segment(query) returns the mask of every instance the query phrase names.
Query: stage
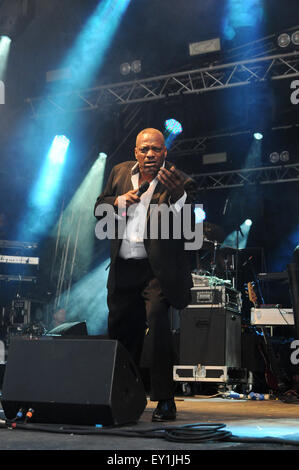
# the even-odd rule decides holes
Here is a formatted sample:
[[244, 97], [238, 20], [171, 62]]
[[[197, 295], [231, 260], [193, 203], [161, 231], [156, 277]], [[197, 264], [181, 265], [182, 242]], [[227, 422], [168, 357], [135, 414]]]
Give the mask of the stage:
[[[282, 451], [299, 450], [299, 231], [298, 206], [299, 160], [299, 0], [288, 0], [287, 5], [277, 0], [187, 0], [0, 0], [0, 269], [0, 448], [15, 459], [26, 451], [71, 451], [99, 451], [99, 462], [141, 468], [151, 465], [188, 465], [202, 460], [197, 451], [243, 451], [260, 450]], [[178, 420], [153, 424], [151, 420], [156, 404], [148, 397], [172, 397], [172, 364]], [[251, 400], [248, 393], [271, 394], [271, 399]], [[244, 465], [244, 461], [223, 459], [222, 465]], [[246, 396], [240, 400], [227, 394], [238, 391]], [[32, 408], [34, 417], [25, 423], [25, 414]], [[155, 367], [159, 378], [155, 394]], [[23, 415], [13, 421], [20, 409]], [[168, 382], [163, 389], [161, 377]]]
[[[30, 424], [12, 430], [7, 428], [2, 419], [0, 431], [0, 450], [5, 451], [102, 451], [103, 456], [102, 463], [108, 463], [108, 458], [113, 458], [115, 464], [126, 456], [141, 456], [142, 467], [149, 463], [158, 463], [159, 457], [174, 455], [179, 456], [188, 464], [188, 458], [195, 461], [199, 458], [196, 451], [230, 451], [273, 450], [278, 451], [299, 450], [299, 431], [298, 427], [299, 409], [299, 403], [286, 403], [280, 400], [269, 400], [261, 401], [226, 399], [216, 397], [210, 398], [196, 395], [188, 397], [176, 396], [176, 404], [178, 413], [176, 422], [162, 423], [152, 423], [151, 418], [155, 403], [148, 401], [147, 406], [137, 423], [116, 427], [99, 428], [84, 426], [73, 426]], [[198, 425], [198, 430], [204, 423], [210, 425], [218, 423], [225, 426], [220, 430], [229, 431], [232, 435], [218, 440], [211, 438], [211, 440], [195, 438], [195, 426], [191, 436], [182, 438], [179, 432], [175, 436], [172, 432], [173, 440], [169, 440], [166, 431], [175, 428], [181, 431], [185, 425]], [[158, 461], [150, 462], [151, 458]], [[168, 465], [172, 464], [168, 458]]]

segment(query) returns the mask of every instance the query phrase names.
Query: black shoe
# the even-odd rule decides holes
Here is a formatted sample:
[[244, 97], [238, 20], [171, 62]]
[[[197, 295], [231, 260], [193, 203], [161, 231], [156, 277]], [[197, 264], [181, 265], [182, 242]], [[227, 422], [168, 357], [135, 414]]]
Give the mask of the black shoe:
[[171, 399], [167, 400], [163, 400], [159, 401], [157, 406], [153, 413], [152, 420], [153, 421], [164, 421], [175, 420], [176, 418], [176, 407], [174, 399]]

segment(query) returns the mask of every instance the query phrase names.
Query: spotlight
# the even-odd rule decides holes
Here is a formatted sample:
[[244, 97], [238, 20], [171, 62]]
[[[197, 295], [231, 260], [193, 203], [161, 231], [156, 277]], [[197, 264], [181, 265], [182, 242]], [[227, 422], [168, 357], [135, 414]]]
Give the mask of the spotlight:
[[140, 73], [141, 71], [141, 61], [139, 60], [134, 60], [131, 64], [126, 62], [121, 64], [120, 67], [120, 73], [123, 75], [127, 75], [132, 72], [135, 73]]
[[245, 221], [245, 225], [249, 227], [251, 226], [253, 222], [252, 221], [251, 219], [246, 219]]
[[296, 31], [292, 34], [291, 39], [293, 44], [297, 46], [299, 46], [299, 31]]
[[7, 36], [3, 35], [1, 36], [0, 37], [0, 80], [4, 80], [6, 73], [6, 71], [11, 44], [11, 39]]
[[254, 134], [254, 138], [257, 140], [262, 140], [263, 138], [263, 134], [259, 132], [255, 132]]
[[288, 151], [283, 151], [280, 155], [280, 160], [283, 162], [287, 162], [288, 160], [289, 162], [290, 156]]
[[273, 164], [278, 162], [280, 157], [278, 152], [272, 152], [269, 157], [270, 162], [273, 163]]
[[12, 40], [11, 39], [10, 37], [6, 35], [2, 35], [1, 37], [0, 35], [0, 42], [4, 44], [10, 44]]
[[165, 121], [165, 127], [166, 131], [170, 133], [170, 134], [177, 135], [181, 134], [183, 129], [181, 123], [174, 119], [169, 119]]
[[53, 163], [57, 163], [62, 164], [64, 161], [66, 154], [70, 141], [66, 136], [62, 135], [56, 135], [53, 142], [51, 149], [49, 153], [49, 158]]
[[195, 221], [196, 223], [200, 223], [204, 220], [206, 219], [206, 215], [205, 211], [201, 208], [200, 207], [196, 207], [194, 210], [195, 216]]
[[140, 60], [136, 60], [132, 62], [131, 66], [131, 70], [135, 73], [140, 73], [141, 71], [141, 62]]
[[123, 75], [128, 75], [131, 71], [131, 67], [129, 63], [123, 63], [122, 65], [121, 63], [120, 69], [120, 73]]
[[291, 41], [291, 39], [290, 35], [286, 33], [282, 33], [281, 36], [280, 34], [277, 41], [279, 46], [280, 47], [284, 48], [289, 46]]

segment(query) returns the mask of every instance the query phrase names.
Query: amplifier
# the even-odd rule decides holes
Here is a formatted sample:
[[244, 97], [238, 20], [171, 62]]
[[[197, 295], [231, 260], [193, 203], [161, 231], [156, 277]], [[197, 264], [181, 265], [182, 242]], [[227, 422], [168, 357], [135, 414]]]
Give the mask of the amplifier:
[[241, 315], [223, 307], [216, 308], [212, 308], [205, 306], [189, 306], [180, 312], [180, 344], [179, 363], [182, 365], [195, 365], [199, 364], [203, 365], [214, 366], [241, 367]]
[[286, 325], [284, 326], [290, 325], [290, 326], [294, 325], [294, 317], [293, 310], [288, 308], [262, 308], [251, 308], [251, 324], [254, 325]]
[[224, 307], [230, 310], [237, 312], [241, 311], [242, 304], [241, 293], [235, 289], [231, 287], [225, 286], [215, 286], [211, 287], [193, 287], [191, 290], [191, 305], [199, 307]]

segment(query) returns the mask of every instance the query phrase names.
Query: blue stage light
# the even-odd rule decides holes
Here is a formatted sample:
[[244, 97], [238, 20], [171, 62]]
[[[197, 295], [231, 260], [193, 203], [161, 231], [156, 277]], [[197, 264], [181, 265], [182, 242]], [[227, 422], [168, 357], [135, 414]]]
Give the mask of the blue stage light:
[[259, 132], [255, 132], [254, 134], [254, 138], [257, 140], [262, 140], [263, 138], [263, 134]]
[[66, 153], [70, 143], [70, 141], [66, 136], [62, 135], [56, 135], [54, 139], [48, 155], [48, 158], [54, 163], [62, 164], [64, 161]]
[[165, 121], [165, 128], [167, 132], [174, 135], [178, 135], [182, 133], [183, 129], [181, 123], [174, 119], [169, 119]]
[[52, 142], [39, 175], [29, 197], [27, 212], [24, 214], [23, 219], [20, 224], [19, 233], [21, 239], [30, 238], [33, 240], [38, 240], [48, 232], [55, 219], [56, 215], [57, 206], [62, 185], [63, 171], [67, 152], [70, 142], [66, 136], [60, 135], [56, 135]]
[[235, 248], [244, 249], [246, 248], [251, 228], [252, 224], [252, 220], [251, 219], [247, 219], [241, 224], [239, 229], [234, 231], [227, 236], [223, 243], [223, 246]]
[[201, 208], [200, 207], [196, 207], [194, 210], [195, 214], [195, 221], [196, 223], [200, 223], [204, 220], [206, 219], [206, 215], [205, 211]]
[[252, 40], [256, 39], [260, 26], [262, 23], [265, 12], [262, 0], [246, 0], [246, 3], [242, 0], [226, 0], [225, 12], [223, 20], [223, 26], [222, 26], [224, 38], [228, 40], [233, 40], [240, 31], [245, 28], [250, 29], [250, 39]]

